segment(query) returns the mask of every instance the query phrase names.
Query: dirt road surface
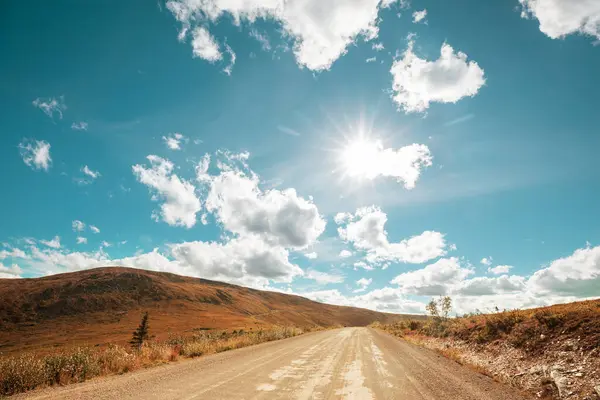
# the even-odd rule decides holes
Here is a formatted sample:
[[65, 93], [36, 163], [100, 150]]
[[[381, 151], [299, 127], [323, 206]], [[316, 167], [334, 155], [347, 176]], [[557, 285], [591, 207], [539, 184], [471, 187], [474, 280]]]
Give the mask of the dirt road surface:
[[520, 400], [524, 398], [511, 389], [435, 353], [412, 345], [370, 328], [345, 328], [336, 330], [324, 331], [204, 357], [194, 360], [170, 364], [124, 375], [97, 379], [79, 384], [57, 388], [51, 388], [16, 397], [32, 399], [147, 399], [177, 399], [181, 400], [220, 399], [355, 399], [476, 400]]

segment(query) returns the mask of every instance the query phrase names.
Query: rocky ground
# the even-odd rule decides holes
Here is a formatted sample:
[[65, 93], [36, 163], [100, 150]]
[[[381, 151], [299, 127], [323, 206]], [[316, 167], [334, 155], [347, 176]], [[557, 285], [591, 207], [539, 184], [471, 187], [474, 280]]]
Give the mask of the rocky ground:
[[[404, 337], [408, 340], [438, 351], [493, 378], [530, 393], [538, 398], [549, 399], [600, 400], [600, 346], [588, 351], [581, 347], [582, 338], [575, 338], [550, 340], [544, 347], [544, 351], [533, 355], [522, 349], [518, 349], [503, 340], [481, 345], [470, 343], [458, 339], [436, 338], [414, 335]], [[542, 334], [539, 340], [546, 340]]]

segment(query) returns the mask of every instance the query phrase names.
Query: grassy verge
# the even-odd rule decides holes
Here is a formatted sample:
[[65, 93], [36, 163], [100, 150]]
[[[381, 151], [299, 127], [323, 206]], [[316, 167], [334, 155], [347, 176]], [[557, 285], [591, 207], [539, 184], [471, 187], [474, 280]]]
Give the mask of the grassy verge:
[[236, 349], [257, 344], [291, 337], [303, 334], [306, 330], [290, 327], [275, 327], [271, 329], [249, 331], [239, 330], [231, 331], [201, 331], [191, 336], [174, 336], [165, 341], [150, 341], [144, 344], [139, 351], [117, 345], [111, 345], [105, 348], [83, 347], [65, 350], [55, 354], [41, 356], [31, 353], [0, 359], [0, 397], [28, 391], [40, 387], [81, 382], [97, 376], [120, 374], [163, 363], [176, 361], [181, 357], [189, 358]]

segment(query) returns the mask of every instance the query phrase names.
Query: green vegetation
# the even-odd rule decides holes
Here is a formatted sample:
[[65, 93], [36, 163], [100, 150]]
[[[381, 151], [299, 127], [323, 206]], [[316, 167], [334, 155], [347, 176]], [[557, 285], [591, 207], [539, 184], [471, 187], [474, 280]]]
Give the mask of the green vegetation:
[[142, 317], [140, 324], [136, 330], [133, 333], [132, 339], [129, 342], [131, 346], [139, 351], [144, 343], [149, 339], [149, 327], [148, 320], [149, 316], [148, 312], [145, 312]]

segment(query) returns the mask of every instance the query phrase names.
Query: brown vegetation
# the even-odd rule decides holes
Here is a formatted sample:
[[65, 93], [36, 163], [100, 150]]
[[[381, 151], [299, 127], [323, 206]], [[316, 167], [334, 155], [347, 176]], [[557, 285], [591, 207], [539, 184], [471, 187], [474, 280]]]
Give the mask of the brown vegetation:
[[471, 314], [456, 318], [445, 318], [434, 315], [426, 321], [405, 320], [387, 324], [377, 323], [373, 325], [394, 335], [432, 348], [457, 361], [468, 365], [481, 372], [518, 387], [535, 393], [538, 397], [555, 398], [568, 397], [572, 399], [600, 399], [600, 394], [596, 395], [596, 387], [600, 387], [600, 299], [534, 309], [504, 311], [491, 314]]
[[287, 327], [275, 327], [267, 330], [246, 331], [242, 330], [229, 332], [225, 331], [201, 331], [189, 336], [173, 336], [165, 341], [150, 341], [143, 344], [138, 350], [116, 345], [111, 345], [105, 348], [96, 348], [82, 347], [64, 350], [43, 356], [30, 353], [0, 359], [0, 396], [23, 392], [44, 386], [59, 385], [81, 382], [94, 377], [115, 374], [120, 374], [165, 362], [176, 361], [181, 357], [193, 357], [235, 349], [265, 342], [296, 336], [305, 332], [299, 329]]
[[294, 295], [256, 290], [208, 280], [180, 276], [173, 274], [126, 268], [111, 267], [94, 269], [33, 279], [0, 280], [0, 354], [12, 354], [28, 350], [47, 352], [65, 346], [106, 345], [110, 343], [125, 344], [131, 337], [132, 328], [138, 325], [141, 311], [149, 311], [152, 317], [152, 329], [158, 340], [166, 340], [169, 334], [189, 333], [199, 329], [260, 329], [276, 325], [297, 326], [303, 328], [319, 326], [365, 326], [375, 321], [391, 322], [400, 316], [363, 309], [322, 304]]

